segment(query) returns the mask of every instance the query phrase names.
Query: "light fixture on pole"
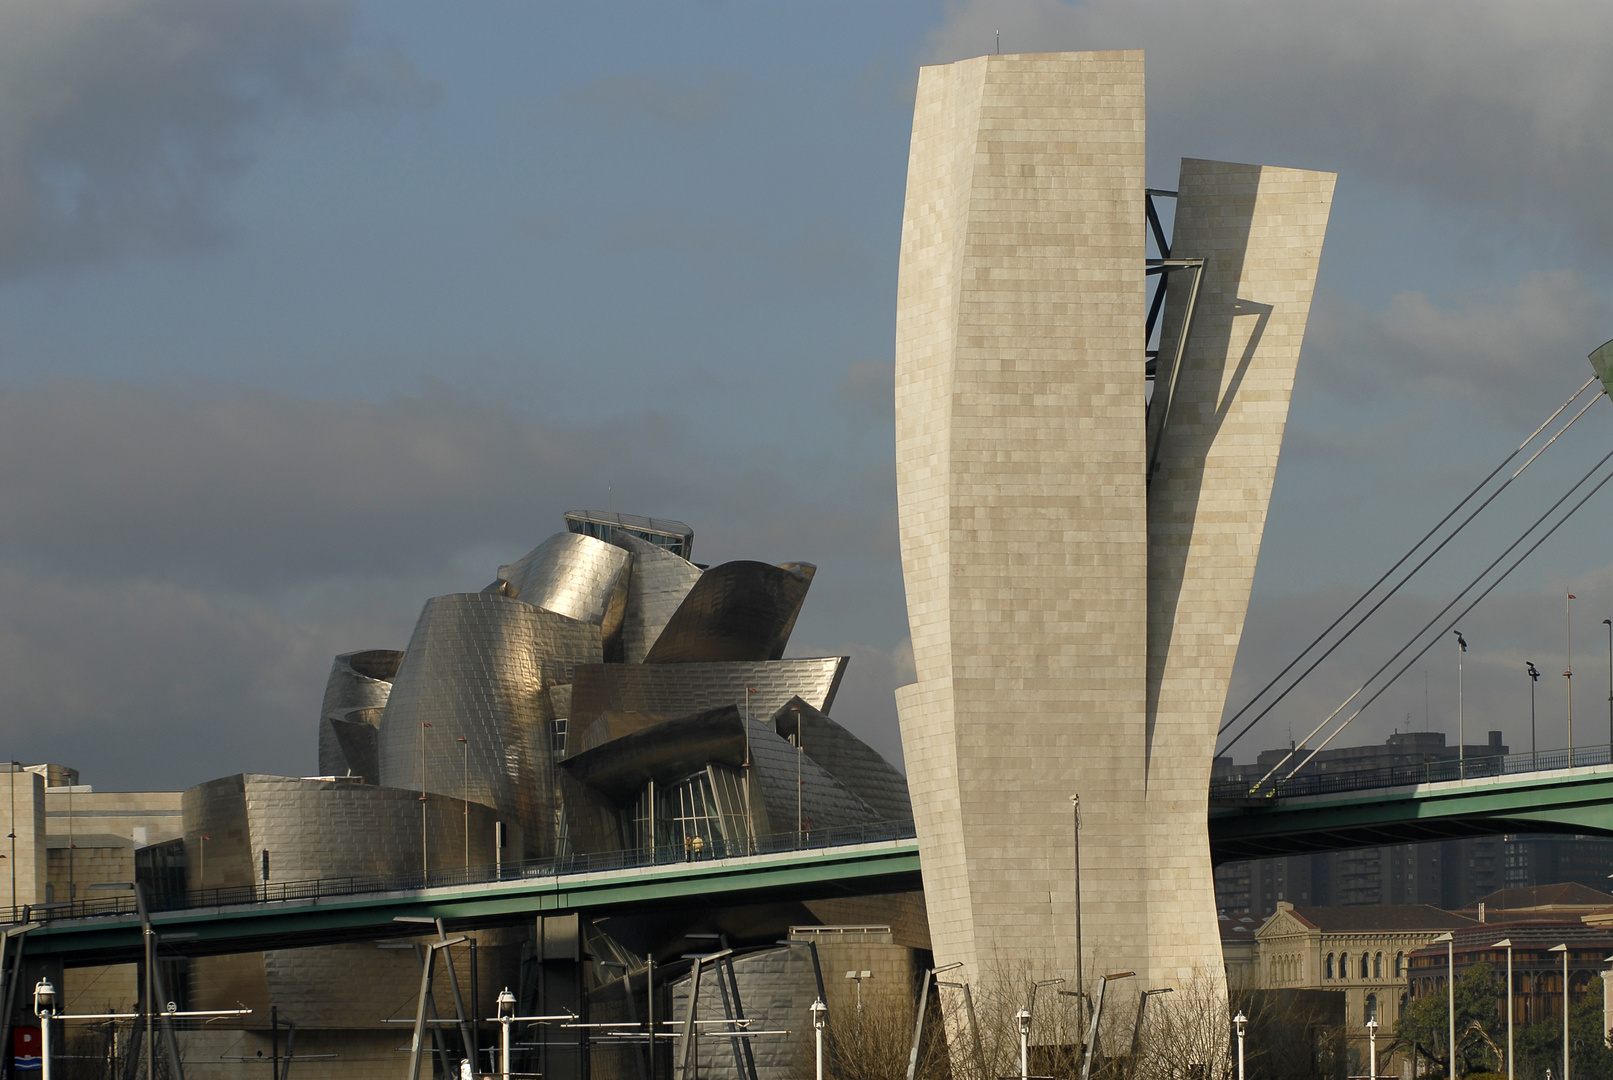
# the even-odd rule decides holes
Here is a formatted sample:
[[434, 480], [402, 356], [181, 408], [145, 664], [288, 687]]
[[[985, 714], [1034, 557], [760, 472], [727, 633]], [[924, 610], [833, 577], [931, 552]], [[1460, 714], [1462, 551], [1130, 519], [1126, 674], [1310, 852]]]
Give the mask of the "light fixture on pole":
[[426, 730], [432, 726], [429, 721], [422, 724], [420, 744], [421, 760], [420, 795], [422, 834], [422, 868], [423, 874], [422, 887], [429, 887], [429, 868], [427, 822], [427, 810], [428, 806], [426, 776]]
[[468, 741], [466, 735], [460, 735], [457, 740], [461, 745], [463, 753], [462, 796], [464, 824], [464, 865], [467, 872], [470, 866], [469, 857], [469, 833], [468, 796], [469, 785], [468, 780]]
[[[1566, 593], [1565, 608], [1565, 655], [1566, 659], [1564, 675], [1567, 688], [1567, 728], [1568, 764], [1571, 769], [1574, 765], [1574, 751], [1572, 721], [1572, 681], [1571, 614], [1571, 602], [1578, 597], [1571, 593]], [[1569, 1080], [1566, 1076], [1562, 1080]]]
[[1232, 1019], [1236, 1027], [1237, 1047], [1237, 1074], [1238, 1080], [1245, 1080], [1245, 1059], [1244, 1055], [1245, 1031], [1248, 1017], [1240, 1010]]
[[504, 1080], [508, 1080], [511, 1070], [510, 1028], [515, 1014], [516, 999], [507, 986], [501, 991], [496, 1000], [497, 1019], [501, 1026], [501, 1051], [500, 1070]]
[[821, 998], [815, 998], [809, 1009], [814, 1030], [815, 1046], [816, 1080], [824, 1080], [824, 1053], [823, 1040], [827, 1007]]
[[1613, 619], [1603, 619], [1603, 623], [1609, 627], [1609, 666], [1609, 747], [1610, 761], [1613, 761]]
[[1366, 1026], [1369, 1043], [1369, 1080], [1377, 1080], [1376, 1033], [1379, 1025], [1375, 1016], [1367, 1021]]
[[1527, 672], [1530, 678], [1531, 718], [1531, 769], [1537, 768], [1536, 722], [1535, 697], [1536, 686], [1541, 674], [1533, 662], [1529, 660], [1526, 664]]
[[41, 1048], [42, 1080], [50, 1080], [51, 1066], [50, 1038], [52, 1022], [56, 1012], [56, 991], [48, 979], [42, 978], [36, 986], [34, 993], [34, 1011], [40, 1021], [42, 1043]]
[[1569, 950], [1564, 942], [1547, 950], [1549, 952], [1562, 954], [1563, 994], [1563, 1065], [1562, 1080], [1570, 1080], [1570, 1072], [1569, 1011], [1570, 1007], [1569, 990]]
[[1434, 938], [1432, 944], [1446, 943], [1448, 950], [1448, 1050], [1449, 1061], [1448, 1074], [1449, 1080], [1456, 1080], [1455, 1008], [1454, 938], [1452, 933], [1447, 931]]
[[1076, 987], [1078, 1014], [1078, 1028], [1087, 1021], [1082, 946], [1082, 915], [1080, 838], [1081, 828], [1080, 799], [1079, 793], [1070, 796], [1073, 818], [1074, 893], [1075, 905]]
[[845, 974], [846, 980], [853, 980], [857, 983], [856, 1000], [856, 1008], [858, 1016], [861, 1017], [863, 1010], [861, 994], [861, 985], [863, 980], [873, 978], [872, 970], [848, 970]]
[[1453, 631], [1459, 646], [1458, 660], [1459, 664], [1458, 695], [1458, 741], [1459, 779], [1465, 779], [1465, 739], [1463, 705], [1463, 661], [1468, 647], [1461, 631], [1458, 629]]
[[1028, 1080], [1029, 1076], [1028, 1057], [1028, 1043], [1030, 1032], [1032, 1015], [1029, 1010], [1022, 1008], [1016, 1012], [1015, 1017], [1018, 1025], [1020, 1054], [1020, 1080]]
[[1513, 944], [1509, 937], [1493, 944], [1492, 948], [1505, 948], [1507, 952], [1507, 1073], [1509, 1080], [1515, 1080], [1514, 1033], [1514, 1003], [1515, 985], [1513, 979]]

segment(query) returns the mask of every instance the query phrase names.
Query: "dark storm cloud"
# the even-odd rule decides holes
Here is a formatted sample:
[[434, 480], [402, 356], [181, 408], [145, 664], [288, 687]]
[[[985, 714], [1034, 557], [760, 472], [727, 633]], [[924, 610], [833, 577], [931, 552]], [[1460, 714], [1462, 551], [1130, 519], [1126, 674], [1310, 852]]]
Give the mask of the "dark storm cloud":
[[0, 275], [13, 276], [46, 267], [79, 264], [138, 247], [185, 250], [214, 244], [229, 228], [221, 199], [252, 159], [252, 138], [288, 111], [319, 111], [343, 102], [425, 92], [408, 62], [396, 56], [356, 56], [351, 47], [351, 13], [346, 3], [300, 2], [259, 3], [242, 0], [124, 0], [106, 3], [23, 0], [0, 8]]
[[1594, 255], [1613, 240], [1613, 202], [1605, 197], [1606, 179], [1613, 167], [1613, 69], [1605, 62], [1613, 42], [1613, 7], [1583, 0], [1517, 4], [1496, 0], [1404, 4], [1381, 0], [1347, 4], [1270, 0], [1059, 3], [1054, 0], [959, 4], [930, 42], [925, 62], [940, 62], [990, 52], [999, 28], [1005, 53], [1144, 47], [1148, 53], [1149, 140], [1160, 161], [1176, 156], [1236, 157], [1341, 173], [1341, 191], [1362, 179], [1417, 191], [1429, 204], [1485, 212], [1475, 229], [1540, 230]]

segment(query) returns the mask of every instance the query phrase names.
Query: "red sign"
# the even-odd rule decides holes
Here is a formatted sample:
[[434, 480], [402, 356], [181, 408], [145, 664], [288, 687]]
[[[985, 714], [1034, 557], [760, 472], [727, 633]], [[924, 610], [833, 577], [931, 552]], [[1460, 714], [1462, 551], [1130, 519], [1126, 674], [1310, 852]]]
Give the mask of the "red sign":
[[41, 1029], [37, 1027], [15, 1027], [13, 1031], [15, 1069], [20, 1070], [39, 1070], [41, 1066]]

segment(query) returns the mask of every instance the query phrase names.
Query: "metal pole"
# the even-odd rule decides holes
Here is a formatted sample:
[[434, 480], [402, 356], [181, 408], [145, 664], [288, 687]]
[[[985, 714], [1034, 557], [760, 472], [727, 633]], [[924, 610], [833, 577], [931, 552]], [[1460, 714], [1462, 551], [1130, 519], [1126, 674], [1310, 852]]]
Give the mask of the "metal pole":
[[[1575, 594], [1566, 593], [1565, 606], [1565, 646], [1566, 662], [1564, 676], [1567, 681], [1567, 722], [1568, 766], [1572, 769], [1574, 762], [1572, 719], [1572, 689], [1571, 608], [1571, 601], [1576, 598]], [[1563, 1080], [1569, 1080], [1565, 1074]]]
[[1376, 1039], [1377, 1022], [1375, 1017], [1366, 1024], [1369, 1040], [1369, 1080], [1377, 1080]]
[[1233, 1017], [1236, 1025], [1237, 1043], [1237, 1074], [1238, 1080], [1245, 1080], [1245, 1057], [1244, 1050], [1246, 1017], [1241, 1010]]
[[1531, 715], [1531, 770], [1538, 769], [1537, 754], [1535, 692], [1539, 676], [1538, 670], [1532, 662], [1526, 662], [1526, 669], [1530, 679]]
[[1459, 779], [1465, 779], [1465, 739], [1463, 697], [1463, 663], [1467, 646], [1461, 632], [1455, 631], [1459, 646], [1459, 656], [1458, 737]]
[[647, 954], [647, 1007], [646, 1012], [649, 1050], [648, 1063], [648, 1080], [656, 1080], [656, 1068], [655, 1053], [656, 1049], [655, 1036], [654, 992], [654, 968], [655, 964], [652, 952]]
[[422, 887], [429, 887], [429, 862], [428, 857], [426, 771], [426, 755], [425, 732], [431, 726], [429, 722], [423, 722], [420, 741], [421, 759], [421, 778], [420, 799], [422, 815], [422, 868], [423, 872]]
[[[803, 813], [802, 803], [803, 797], [802, 789], [803, 783], [803, 734], [800, 719], [799, 705], [792, 708], [796, 715], [796, 728], [795, 737], [797, 753], [797, 848], [802, 847], [803, 837], [802, 823]], [[1610, 624], [1610, 740], [1613, 740], [1613, 624]]]
[[462, 793], [464, 824], [464, 866], [468, 872], [469, 866], [469, 830], [468, 803], [468, 742], [466, 736], [462, 735], [457, 739], [462, 746], [464, 763], [463, 772]]
[[501, 1031], [501, 1074], [504, 1080], [509, 1080], [510, 1074], [510, 1057], [511, 1053], [510, 1038], [511, 1020], [507, 1017], [500, 1017]]
[[1565, 945], [1562, 952], [1563, 964], [1563, 1080], [1570, 1080], [1570, 1055], [1569, 1022], [1570, 1003], [1569, 996], [1569, 953]]
[[809, 1009], [814, 1027], [815, 1045], [816, 1080], [824, 1080], [824, 1058], [823, 1035], [825, 1024], [826, 1007], [821, 998], [816, 998]]
[[272, 1074], [273, 1080], [279, 1080], [280, 1076], [279, 1059], [278, 1017], [277, 1006], [271, 1006], [271, 1044]]
[[1609, 743], [1610, 762], [1613, 762], [1613, 619], [1603, 619], [1604, 624], [1609, 628]]
[[11, 841], [11, 884], [13, 915], [13, 919], [17, 918], [15, 911], [17, 904], [17, 871], [16, 842], [17, 836], [15, 814], [15, 777], [21, 763], [14, 760], [10, 764], [11, 771], [10, 792], [11, 807], [10, 830], [9, 836]]
[[1508, 984], [1507, 1001], [1507, 1023], [1508, 1041], [1507, 1050], [1508, 1072], [1508, 1080], [1515, 1080], [1514, 1019], [1514, 1013], [1513, 948], [1508, 938], [1507, 947], [1507, 980]]
[[1021, 1009], [1015, 1014], [1019, 1029], [1020, 1071], [1020, 1080], [1029, 1080], [1028, 1053], [1028, 1042], [1030, 1030], [1031, 1013], [1025, 1009]]
[[1086, 1020], [1086, 1002], [1084, 978], [1082, 928], [1080, 836], [1081, 829], [1080, 798], [1078, 793], [1071, 797], [1073, 820], [1073, 837], [1076, 961], [1076, 988], [1078, 1011], [1078, 1031]]
[[1449, 1080], [1456, 1080], [1455, 1004], [1454, 995], [1455, 974], [1454, 969], [1454, 936], [1447, 932], [1448, 960], [1448, 1035], [1449, 1059], [1448, 1072]]

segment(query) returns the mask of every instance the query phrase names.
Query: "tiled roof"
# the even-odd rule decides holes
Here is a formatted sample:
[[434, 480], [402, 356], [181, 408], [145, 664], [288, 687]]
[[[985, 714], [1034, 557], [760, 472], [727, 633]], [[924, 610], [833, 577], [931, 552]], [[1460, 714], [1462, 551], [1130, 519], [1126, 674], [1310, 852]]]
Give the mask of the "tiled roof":
[[1575, 882], [1565, 882], [1556, 884], [1499, 890], [1481, 898], [1477, 903], [1483, 903], [1487, 913], [1536, 908], [1569, 907], [1593, 909], [1613, 906], [1613, 896], [1600, 890]]
[[1476, 920], [1429, 905], [1362, 905], [1358, 906], [1295, 906], [1291, 913], [1303, 923], [1327, 933], [1439, 930], [1452, 930], [1474, 924]]

